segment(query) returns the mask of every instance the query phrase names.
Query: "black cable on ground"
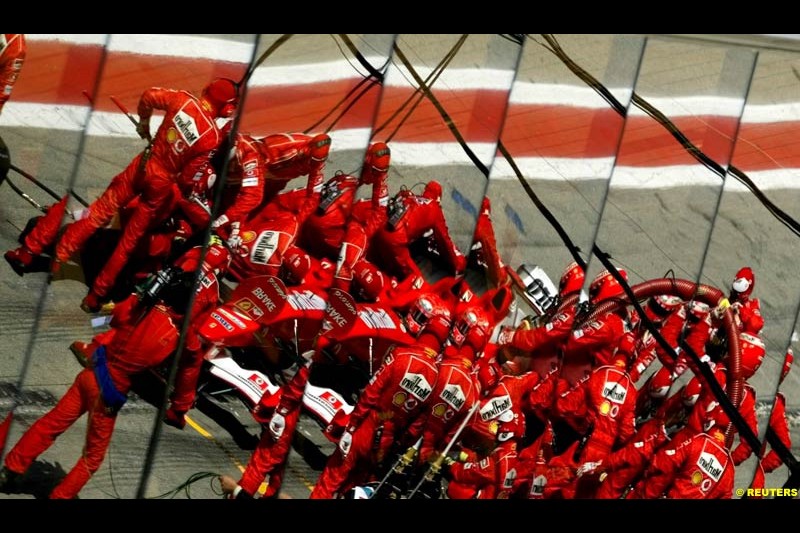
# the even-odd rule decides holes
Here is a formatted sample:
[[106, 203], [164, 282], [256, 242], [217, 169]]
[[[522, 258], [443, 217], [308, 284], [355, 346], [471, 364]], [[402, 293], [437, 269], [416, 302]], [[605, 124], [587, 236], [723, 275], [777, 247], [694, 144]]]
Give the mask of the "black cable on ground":
[[333, 121], [329, 125], [324, 131], [327, 133], [331, 131], [342, 117], [368, 92], [374, 87], [380, 86], [380, 82], [374, 79], [368, 79], [368, 85], [362, 89], [360, 93], [355, 96], [345, 107]]
[[[751, 191], [765, 208], [777, 219], [794, 233], [800, 237], [800, 223], [774, 204], [755, 184], [745, 173], [732, 164], [729, 165], [727, 171], [690, 141], [672, 121], [638, 94], [633, 91], [632, 98], [632, 103], [641, 109], [665, 128], [683, 147], [689, 154], [711, 171], [724, 178], [726, 174], [731, 174]], [[588, 85], [600, 94], [623, 118], [627, 116], [625, 108], [606, 87], [579, 66], [566, 54], [552, 35], [542, 34], [552, 47], [548, 49], [563, 61], [567, 67]]]
[[10, 177], [6, 177], [5, 181], [12, 189], [16, 193], [24, 199], [34, 207], [43, 213], [46, 213], [46, 209], [29, 195], [23, 191], [11, 181]]
[[[394, 136], [420, 103], [424, 95], [421, 88], [417, 86], [412, 94], [399, 106], [395, 110], [381, 125], [373, 129], [371, 138], [373, 138], [384, 129], [416, 98], [416, 102], [411, 107], [405, 116], [394, 130], [388, 137], [389, 140]], [[426, 85], [429, 87], [437, 80], [440, 74], [449, 64], [458, 52], [469, 35], [464, 33], [425, 79]]]
[[[284, 34], [274, 42], [250, 67], [238, 84], [240, 88], [247, 83], [257, 67], [281, 46], [291, 38], [295, 34]], [[256, 38], [256, 44], [258, 41], [258, 35]]]
[[[373, 80], [370, 78], [362, 78], [358, 83], [347, 92], [345, 96], [340, 99], [330, 110], [313, 124], [304, 130], [303, 133], [308, 133], [312, 131], [316, 128], [329, 117], [358, 90], [366, 83], [367, 83]], [[355, 100], [357, 101], [361, 96], [360, 94]]]
[[223, 495], [222, 491], [217, 492], [214, 488], [214, 479], [218, 478], [220, 474], [214, 472], [202, 471], [191, 475], [187, 480], [171, 490], [156, 496], [146, 498], [149, 499], [173, 499], [182, 491], [184, 491], [188, 499], [191, 499], [190, 486], [205, 479], [211, 478], [210, 482], [212, 491], [220, 496]]
[[[60, 201], [62, 197], [58, 196], [55, 192], [31, 174], [12, 164], [11, 163], [10, 168], [39, 187], [56, 200]], [[88, 207], [89, 204], [79, 195], [73, 191], [69, 193], [80, 202], [84, 207]]]
[[[425, 79], [425, 84], [429, 90], [431, 89], [458, 53], [469, 35], [464, 33], [459, 39]], [[394, 129], [386, 138], [387, 143], [391, 141], [414, 112], [418, 106], [426, 96], [418, 84], [413, 94], [407, 100], [386, 122], [390, 122], [410, 101], [416, 98], [416, 102], [413, 103], [410, 108]]]
[[580, 254], [580, 250], [573, 242], [563, 227], [552, 213], [539, 198], [525, 178], [512, 157], [502, 142], [498, 140], [498, 149], [512, 168], [520, 184], [541, 213], [555, 230], [577, 264], [586, 272], [587, 265]]
[[385, 69], [388, 64], [388, 60], [380, 69], [377, 69], [370, 64], [357, 48], [346, 34], [338, 34], [341, 39], [363, 67], [367, 69], [371, 76], [382, 83], [384, 77]]
[[460, 132], [447, 112], [416, 71], [400, 48], [395, 44], [394, 49], [397, 56], [414, 78], [419, 87], [441, 115], [445, 123], [472, 162], [484, 175], [488, 180], [489, 174], [489, 170], [467, 144]]

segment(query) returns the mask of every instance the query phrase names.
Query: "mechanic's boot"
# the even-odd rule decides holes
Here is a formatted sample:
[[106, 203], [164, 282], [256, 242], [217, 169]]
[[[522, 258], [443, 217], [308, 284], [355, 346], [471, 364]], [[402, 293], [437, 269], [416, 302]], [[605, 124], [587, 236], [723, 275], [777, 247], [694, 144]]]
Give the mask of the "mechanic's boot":
[[80, 307], [84, 312], [89, 313], [97, 313], [101, 310], [102, 306], [101, 298], [97, 294], [90, 290], [90, 291], [83, 300]]
[[24, 246], [21, 246], [13, 250], [6, 251], [4, 257], [16, 274], [22, 276], [28, 272], [36, 256]]
[[0, 492], [5, 493], [10, 493], [20, 475], [17, 473], [10, 470], [4, 465], [0, 470]]
[[174, 409], [170, 406], [165, 413], [164, 422], [166, 424], [181, 430], [185, 428], [186, 422], [185, 415], [187, 411], [179, 411]]
[[70, 350], [74, 355], [76, 359], [83, 368], [92, 368], [92, 356], [97, 347], [96, 343], [87, 343], [80, 341], [74, 341], [69, 347]]

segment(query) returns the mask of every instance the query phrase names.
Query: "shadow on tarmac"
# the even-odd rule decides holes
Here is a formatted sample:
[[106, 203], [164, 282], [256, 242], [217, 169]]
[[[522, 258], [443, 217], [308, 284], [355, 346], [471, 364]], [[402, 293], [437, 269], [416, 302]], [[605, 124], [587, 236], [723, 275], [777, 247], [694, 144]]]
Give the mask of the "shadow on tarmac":
[[67, 473], [63, 468], [59, 462], [51, 463], [48, 461], [36, 460], [23, 475], [17, 478], [4, 487], [2, 492], [8, 494], [28, 494], [32, 495], [37, 499], [47, 499], [54, 488], [65, 478]]

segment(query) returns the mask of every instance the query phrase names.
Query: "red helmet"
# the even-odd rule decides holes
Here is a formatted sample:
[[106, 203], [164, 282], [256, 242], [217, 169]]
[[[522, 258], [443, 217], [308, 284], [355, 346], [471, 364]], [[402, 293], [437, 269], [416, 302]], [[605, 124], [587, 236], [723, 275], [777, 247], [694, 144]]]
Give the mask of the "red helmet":
[[650, 397], [660, 399], [666, 397], [673, 382], [672, 372], [663, 366], [653, 374], [648, 382], [648, 392]]
[[741, 352], [741, 368], [744, 379], [748, 379], [753, 376], [761, 365], [765, 354], [765, 346], [761, 339], [755, 336], [745, 332], [741, 332], [739, 336]]
[[213, 106], [217, 117], [228, 118], [232, 116], [235, 111], [238, 104], [238, 86], [235, 81], [228, 78], [216, 78], [205, 87], [202, 92], [202, 97]]
[[453, 345], [457, 347], [461, 347], [466, 343], [472, 347], [475, 353], [482, 351], [486, 345], [492, 332], [489, 318], [482, 307], [475, 306], [471, 306], [462, 311], [456, 319], [450, 332], [450, 340]]
[[379, 179], [385, 176], [388, 172], [390, 166], [391, 156], [391, 151], [387, 144], [382, 142], [371, 143], [368, 149], [365, 158], [360, 181], [365, 184], [373, 184]]
[[583, 286], [585, 279], [585, 275], [584, 270], [574, 261], [568, 265], [562, 274], [559, 285], [559, 294], [562, 298], [568, 295], [579, 291]]
[[355, 296], [364, 301], [375, 301], [385, 287], [386, 281], [385, 275], [374, 265], [366, 261], [362, 260], [356, 263], [353, 268], [354, 273], [353, 282], [355, 285]]
[[749, 267], [743, 267], [735, 275], [731, 288], [730, 299], [737, 300], [749, 297], [753, 290], [755, 280], [753, 270]]
[[280, 276], [288, 285], [297, 285], [301, 283], [311, 268], [311, 258], [305, 251], [295, 246], [290, 246], [285, 253], [281, 267], [282, 271]]
[[683, 405], [687, 408], [693, 407], [696, 403], [702, 391], [702, 382], [696, 377], [692, 377], [689, 381], [683, 388], [681, 391], [681, 397]]
[[449, 332], [449, 325], [452, 320], [452, 314], [450, 308], [442, 297], [434, 293], [427, 293], [418, 297], [411, 305], [405, 317], [405, 321], [406, 329], [414, 336], [419, 336], [423, 329], [436, 317], [441, 317], [444, 321], [440, 325], [446, 322], [448, 326], [448, 331], [441, 332], [441, 335], [436, 335], [443, 343]]
[[476, 369], [477, 377], [481, 387], [481, 391], [488, 392], [496, 386], [502, 374], [500, 367], [495, 357], [490, 357], [482, 356], [477, 362], [477, 367]]
[[715, 427], [720, 430], [724, 431], [730, 422], [730, 419], [727, 414], [719, 403], [715, 401], [711, 401], [706, 408], [703, 418], [703, 428], [706, 433]]
[[[604, 270], [595, 277], [590, 286], [589, 293], [590, 302], [596, 304], [607, 299], [618, 296], [624, 292], [622, 287], [612, 275], [611, 275], [608, 270]], [[627, 283], [628, 278], [627, 273], [624, 269], [618, 269], [619, 273]]]
[[780, 381], [782, 383], [788, 374], [791, 368], [793, 361], [793, 352], [792, 348], [788, 348], [785, 358], [781, 376]]
[[441, 184], [438, 181], [432, 180], [426, 183], [422, 196], [431, 200], [440, 201], [442, 196], [443, 192]]
[[662, 322], [665, 318], [679, 307], [683, 303], [682, 299], [676, 296], [668, 295], [658, 295], [648, 299], [647, 303], [644, 309], [647, 316], [652, 322]]
[[211, 241], [207, 250], [202, 265], [203, 272], [212, 272], [216, 275], [226, 272], [231, 262], [231, 257], [227, 248], [218, 237], [212, 237]]
[[709, 305], [702, 302], [695, 300], [691, 300], [687, 305], [687, 317], [693, 322], [699, 322], [705, 320], [709, 315], [711, 310]]
[[332, 141], [329, 135], [324, 133], [316, 135], [309, 140], [308, 144], [310, 157], [314, 160], [319, 161], [324, 161], [328, 158], [330, 147]]
[[507, 410], [498, 417], [498, 421], [497, 438], [498, 442], [505, 442], [515, 438], [519, 439], [524, 435], [525, 427], [525, 423], [524, 418], [517, 413], [511, 410]]

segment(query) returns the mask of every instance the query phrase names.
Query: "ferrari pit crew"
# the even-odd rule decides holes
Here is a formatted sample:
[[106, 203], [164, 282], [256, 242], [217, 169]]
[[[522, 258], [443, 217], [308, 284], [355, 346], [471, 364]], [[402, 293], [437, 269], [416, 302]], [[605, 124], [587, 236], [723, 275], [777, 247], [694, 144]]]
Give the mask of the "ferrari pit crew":
[[169, 214], [165, 208], [169, 201], [174, 183], [184, 190], [190, 190], [193, 179], [209, 164], [209, 159], [222, 140], [215, 119], [231, 116], [235, 111], [238, 100], [238, 85], [228, 78], [219, 78], [206, 85], [199, 99], [188, 92], [154, 87], [143, 92], [138, 105], [139, 122], [136, 130], [142, 138], [150, 139], [150, 119], [154, 110], [163, 110], [165, 114], [163, 121], [147, 150], [136, 157], [123, 172], [117, 175], [102, 195], [90, 205], [88, 216], [69, 225], [56, 247], [56, 263], [66, 263], [97, 229], [106, 225], [120, 208], [138, 195], [140, 199], [139, 206], [126, 225], [117, 247], [81, 304], [82, 309], [87, 312], [98, 311], [116, 277], [122, 269], [139, 241], [149, 230]]
[[26, 39], [24, 34], [0, 34], [0, 114], [2, 114], [3, 108], [10, 97], [15, 84], [23, 67], [27, 51]]

